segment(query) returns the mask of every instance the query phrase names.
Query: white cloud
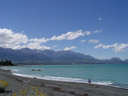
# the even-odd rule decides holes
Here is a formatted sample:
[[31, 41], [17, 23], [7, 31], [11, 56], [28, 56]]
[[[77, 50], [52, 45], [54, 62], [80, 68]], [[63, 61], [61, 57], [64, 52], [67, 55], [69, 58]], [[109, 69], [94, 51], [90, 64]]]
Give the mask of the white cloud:
[[65, 47], [64, 50], [66, 51], [71, 50], [76, 48], [76, 46], [72, 46], [70, 47]]
[[99, 43], [99, 40], [94, 39], [90, 39], [89, 42], [92, 43]]
[[5, 29], [0, 29], [0, 47], [7, 48], [18, 49], [25, 48], [36, 49], [43, 50], [48, 49], [52, 49], [49, 47], [45, 46], [41, 46], [41, 43], [44, 43], [48, 41], [49, 40], [44, 38], [40, 39], [34, 38], [35, 39], [30, 39], [24, 34], [22, 33], [24, 32], [20, 33], [15, 33], [10, 29], [3, 28]]
[[102, 31], [103, 30], [95, 30], [94, 33], [98, 33]]
[[92, 34], [90, 33], [92, 32], [88, 31], [83, 32], [82, 30], [77, 30], [79, 31], [72, 32], [68, 32], [65, 34], [63, 34], [59, 36], [54, 35], [54, 36], [49, 39], [51, 40], [73, 40], [81, 36], [88, 35]]
[[28, 41], [28, 37], [26, 35], [19, 33], [15, 33], [10, 29], [3, 28], [5, 29], [0, 29], [0, 47], [6, 48], [10, 48], [15, 49], [17, 47], [18, 48], [20, 44], [26, 44]]
[[41, 46], [40, 43], [36, 42], [32, 42], [34, 43], [29, 43], [26, 45], [22, 46], [22, 48], [27, 48], [34, 49], [43, 50], [47, 50], [51, 49], [51, 47], [45, 46]]
[[102, 18], [98, 18], [99, 21], [102, 21]]
[[81, 40], [81, 44], [82, 43], [86, 42], [86, 40]]
[[103, 44], [99, 44], [94, 47], [95, 49], [100, 48], [104, 45]]
[[115, 47], [114, 48], [118, 46], [118, 43], [115, 43], [111, 45], [107, 45], [101, 44], [97, 45], [93, 48], [97, 48], [95, 49], [100, 48], [106, 49], [111, 48]]
[[87, 35], [90, 35], [92, 33], [89, 31], [85, 31], [86, 36]]
[[37, 39], [39, 38], [33, 38], [35, 39], [31, 39], [28, 41], [33, 42], [45, 43], [49, 41], [49, 39], [43, 38]]
[[99, 44], [94, 47], [95, 49], [100, 48], [105, 49], [112, 48], [112, 49], [115, 53], [127, 50], [128, 48], [128, 43], [125, 44], [125, 43], [120, 44], [116, 43], [109, 45]]
[[114, 46], [114, 49], [117, 45], [118, 47], [118, 43], [115, 43], [111, 45], [103, 45], [102, 48], [104, 49], [113, 48]]
[[116, 52], [124, 51], [128, 49], [128, 42], [127, 44], [121, 43], [123, 44], [120, 44], [112, 49], [115, 51]]
[[[55, 35], [50, 38], [28, 38], [27, 35], [24, 34], [24, 31], [23, 31], [20, 33], [16, 33], [14, 32], [10, 29], [3, 28], [5, 29], [0, 29], [0, 47], [6, 48], [19, 49], [24, 48], [37, 49], [42, 50], [47, 49], [51, 49], [51, 47], [50, 47], [42, 45], [42, 43], [46, 43], [46, 42], [54, 40], [58, 41], [63, 40], [73, 40], [79, 37], [92, 34], [92, 32], [88, 31], [77, 30], [77, 31], [72, 32], [68, 32], [64, 34], [62, 34], [58, 36]], [[69, 48], [68, 47], [64, 49], [66, 50], [70, 50], [75, 48], [77, 47], [73, 46]], [[82, 40], [81, 42], [84, 43], [82, 42], [86, 42], [86, 40]], [[58, 45], [52, 47], [53, 48], [58, 47], [56, 46]]]

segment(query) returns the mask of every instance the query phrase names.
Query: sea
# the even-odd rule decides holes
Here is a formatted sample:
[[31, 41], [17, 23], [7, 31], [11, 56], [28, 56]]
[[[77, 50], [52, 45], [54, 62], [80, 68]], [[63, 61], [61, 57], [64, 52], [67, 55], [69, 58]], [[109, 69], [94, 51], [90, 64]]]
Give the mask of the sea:
[[35, 77], [41, 79], [49, 80], [60, 81], [71, 82], [84, 83], [88, 83], [88, 80], [90, 77], [92, 85], [93, 84], [96, 84], [110, 86], [125, 88], [127, 88], [128, 90], [128, 64], [88, 64], [84, 65], [28, 65], [22, 66], [4, 67], [0, 67], [3, 69], [7, 69], [12, 70], [12, 74], [20, 76], [33, 78]]

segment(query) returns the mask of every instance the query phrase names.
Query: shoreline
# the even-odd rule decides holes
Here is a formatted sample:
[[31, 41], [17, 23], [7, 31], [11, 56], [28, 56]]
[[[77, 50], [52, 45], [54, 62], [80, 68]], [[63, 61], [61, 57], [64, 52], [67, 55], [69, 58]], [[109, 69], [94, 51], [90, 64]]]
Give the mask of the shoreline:
[[[11, 72], [12, 74], [13, 75], [27, 78], [34, 78], [42, 80], [54, 81], [58, 82], [56, 81], [61, 82], [65, 82], [72, 83], [85, 84], [89, 84], [87, 82], [83, 82], [71, 81], [58, 80], [52, 79], [53, 80], [48, 79], [41, 77], [43, 78], [39, 77], [38, 77], [30, 75], [30, 76], [23, 74], [13, 73]], [[111, 84], [108, 84], [104, 85], [106, 84], [102, 84], [90, 83], [96, 85], [100, 85], [112, 87], [116, 88], [127, 89], [128, 91], [128, 88], [121, 87], [119, 86], [115, 86]], [[11, 71], [12, 71], [13, 70], [9, 70]], [[23, 75], [24, 75], [24, 76], [23, 77]]]
[[[49, 96], [128, 96], [128, 89], [121, 88], [110, 86], [101, 85], [93, 84], [82, 83], [70, 82], [56, 81], [50, 80], [36, 79], [32, 78], [24, 77], [13, 75], [12, 75], [11, 71], [7, 70], [0, 69], [0, 79], [4, 80], [8, 82], [9, 82], [10, 85], [7, 90], [12, 91], [10, 92], [14, 92], [13, 93], [18, 91], [18, 89], [25, 88], [29, 86], [38, 86], [39, 89], [45, 91], [43, 92]], [[12, 93], [9, 93], [5, 96], [11, 96], [10, 94]]]

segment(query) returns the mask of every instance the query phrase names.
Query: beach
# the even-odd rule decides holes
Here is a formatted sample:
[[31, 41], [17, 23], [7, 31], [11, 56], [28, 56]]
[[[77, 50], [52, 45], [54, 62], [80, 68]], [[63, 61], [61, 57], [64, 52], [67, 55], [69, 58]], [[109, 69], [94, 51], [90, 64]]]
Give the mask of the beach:
[[[128, 96], [128, 89], [121, 88], [108, 86], [92, 84], [82, 83], [65, 82], [59, 81], [45, 80], [33, 78], [24, 77], [16, 76], [11, 74], [11, 71], [7, 70], [4, 70], [0, 69], [0, 80], [4, 80], [10, 83], [9, 87], [7, 89], [7, 95], [5, 96], [11, 96], [12, 93], [18, 92], [19, 89], [23, 89], [27, 87], [34, 86], [36, 86], [40, 89], [38, 90], [43, 90], [45, 94], [47, 94], [49, 96]], [[2, 94], [0, 94], [0, 96], [2, 96]]]

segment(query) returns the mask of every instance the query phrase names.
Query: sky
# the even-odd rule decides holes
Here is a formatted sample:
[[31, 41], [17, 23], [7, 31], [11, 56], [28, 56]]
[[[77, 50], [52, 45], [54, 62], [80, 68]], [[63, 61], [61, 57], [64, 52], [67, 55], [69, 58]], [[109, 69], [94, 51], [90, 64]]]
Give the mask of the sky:
[[109, 59], [113, 57], [118, 57], [122, 59], [128, 59], [128, 10], [127, 12], [128, 6], [128, 0], [0, 0], [0, 47], [7, 48], [11, 48], [17, 50], [17, 49], [26, 48], [42, 50], [57, 50], [55, 51], [64, 50], [66, 51], [69, 50], [82, 53], [88, 55], [92, 56], [99, 59]]

